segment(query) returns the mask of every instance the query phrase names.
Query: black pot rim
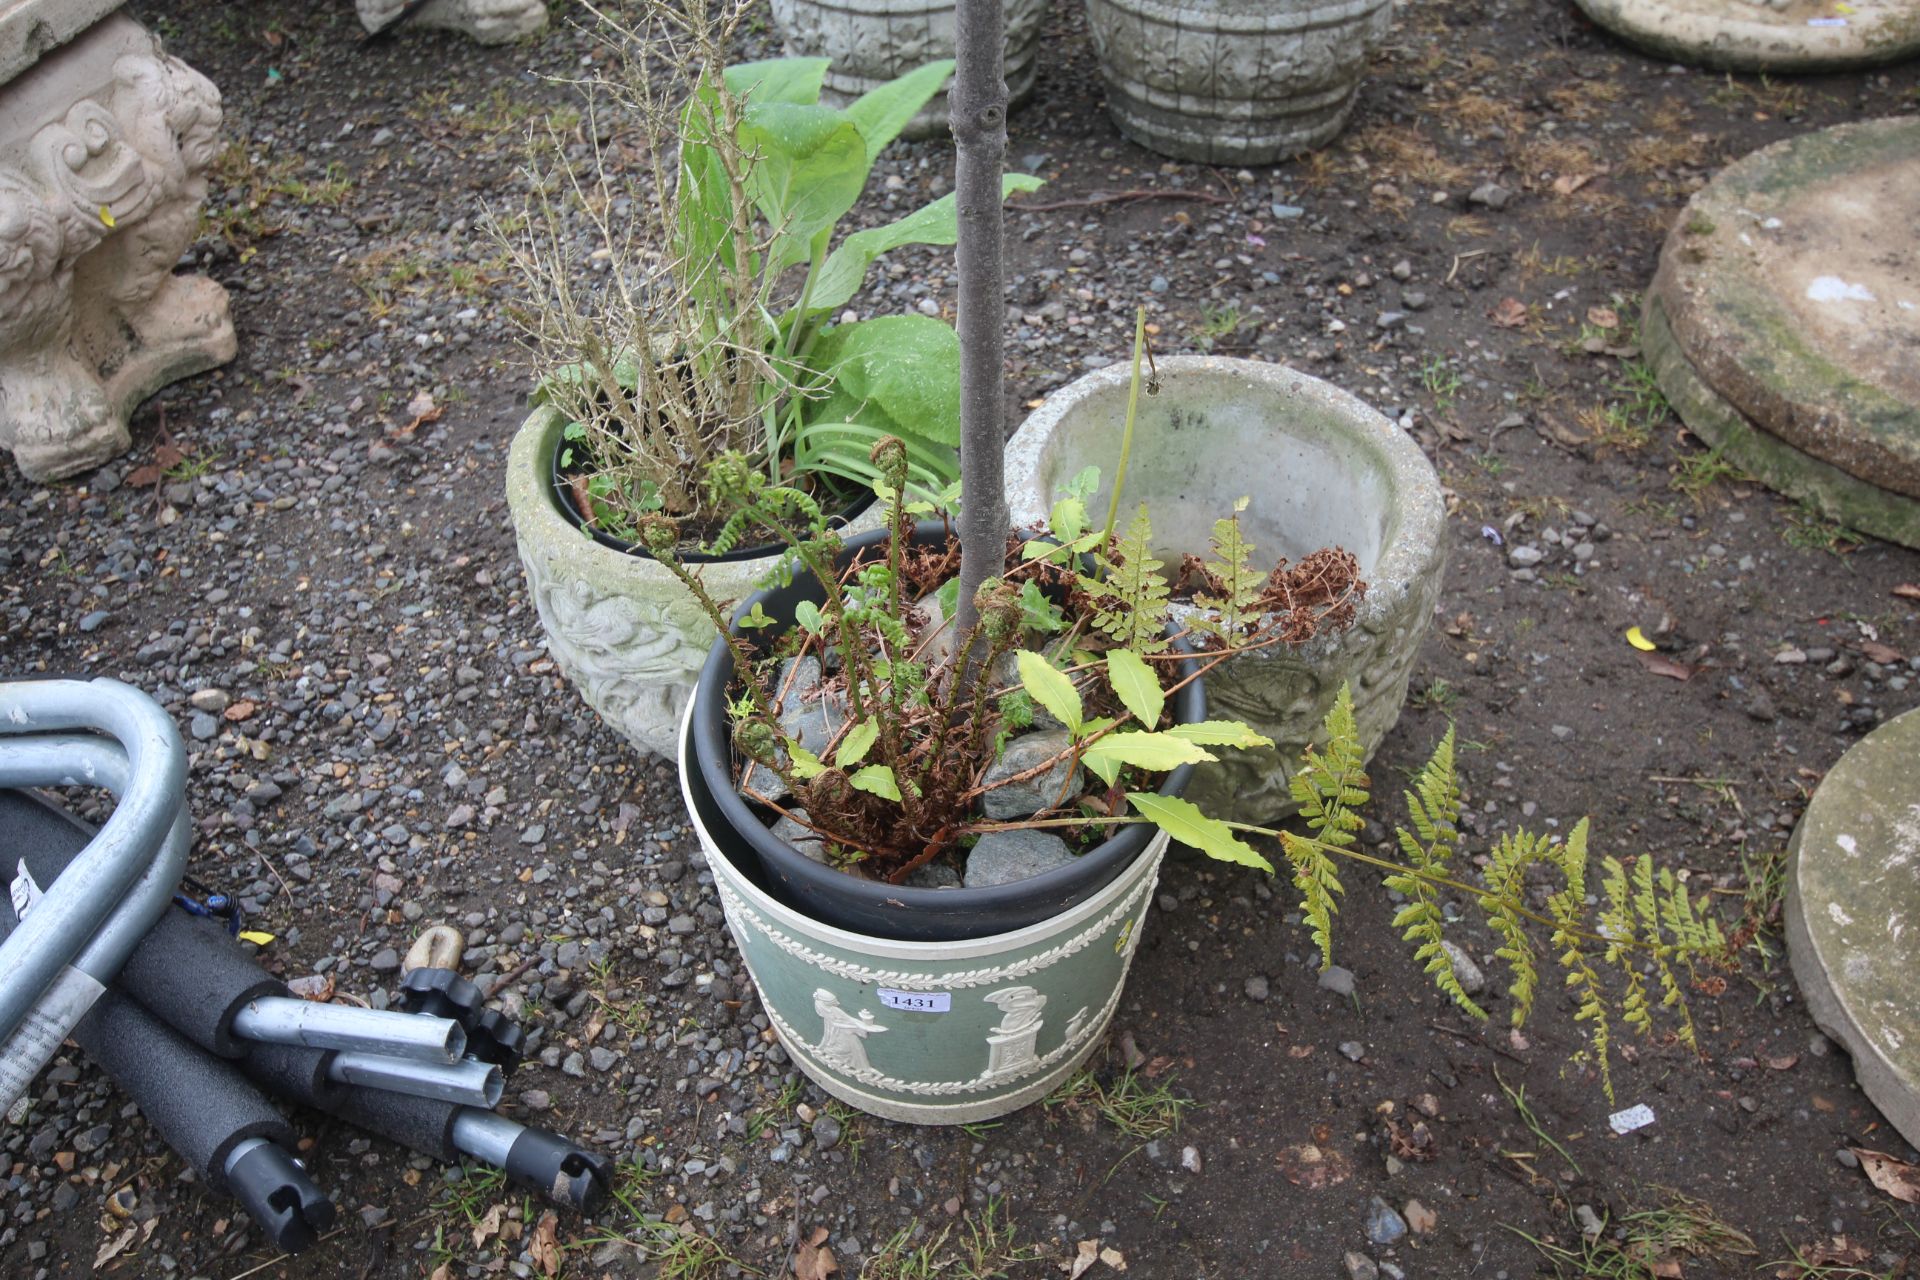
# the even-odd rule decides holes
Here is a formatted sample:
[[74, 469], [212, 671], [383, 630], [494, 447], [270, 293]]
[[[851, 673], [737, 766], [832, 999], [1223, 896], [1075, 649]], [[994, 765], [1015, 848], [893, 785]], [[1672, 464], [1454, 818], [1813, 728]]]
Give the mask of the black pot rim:
[[[619, 553], [651, 560], [656, 558], [640, 545], [610, 534], [588, 523], [573, 502], [569, 486], [563, 482], [560, 458], [566, 445], [563, 420], [562, 432], [548, 459], [546, 483], [551, 497], [562, 516], [577, 528], [587, 533], [598, 544]], [[692, 552], [680, 555], [680, 562], [687, 564], [729, 563], [768, 558], [787, 550], [784, 543], [775, 542], [744, 547], [720, 555]], [[856, 519], [875, 501], [875, 494], [869, 489], [858, 489], [851, 500], [832, 519], [837, 526], [844, 526]]]
[[[983, 888], [926, 888], [869, 881], [811, 860], [771, 833], [736, 789], [732, 775], [732, 752], [725, 711], [734, 664], [732, 650], [724, 640], [716, 640], [697, 682], [690, 739], [691, 766], [699, 770], [719, 816], [765, 864], [774, 897], [824, 923], [872, 934], [869, 922], [832, 918], [779, 891], [782, 879], [795, 885], [816, 905], [846, 898], [862, 903], [865, 911], [899, 915], [900, 928], [883, 936], [902, 941], [959, 941], [1003, 933], [1058, 913], [1050, 910], [1034, 918], [1034, 903], [1057, 900], [1061, 911], [1100, 890], [1131, 864], [1157, 832], [1149, 823], [1132, 823], [1066, 865], [1027, 879]], [[1194, 723], [1205, 717], [1203, 681], [1196, 679], [1171, 699], [1176, 722]], [[1170, 772], [1158, 790], [1162, 796], [1179, 797], [1192, 777], [1193, 765], [1183, 765]], [[852, 556], [885, 540], [884, 528], [847, 540], [844, 556]], [[915, 526], [914, 537], [945, 536], [948, 527], [943, 521], [923, 521]], [[746, 599], [736, 617], [743, 615], [774, 593], [764, 590]], [[1199, 660], [1191, 658], [1182, 668], [1192, 672]]]

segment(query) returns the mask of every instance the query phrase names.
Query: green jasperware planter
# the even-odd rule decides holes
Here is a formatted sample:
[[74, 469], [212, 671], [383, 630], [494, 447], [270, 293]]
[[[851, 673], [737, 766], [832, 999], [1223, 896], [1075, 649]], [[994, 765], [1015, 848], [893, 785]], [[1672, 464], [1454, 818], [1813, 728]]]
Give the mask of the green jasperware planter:
[[800, 1069], [826, 1092], [851, 1106], [885, 1119], [931, 1125], [972, 1123], [1006, 1115], [1047, 1095], [1078, 1068], [1100, 1040], [1116, 1008], [1140, 937], [1168, 840], [1159, 832], [1126, 871], [1094, 897], [1041, 924], [1005, 934], [958, 942], [906, 942], [866, 936], [818, 923], [778, 901], [726, 857], [706, 826], [713, 816], [683, 738], [680, 774], [686, 805], [715, 881], [728, 926], [779, 1040]]
[[[512, 440], [505, 488], [517, 546], [531, 595], [555, 662], [602, 719], [640, 749], [671, 758], [678, 746], [678, 723], [714, 638], [713, 625], [682, 585], [654, 560], [601, 545], [575, 525], [556, 500], [549, 480], [554, 456], [562, 444], [565, 417], [550, 405], [536, 406]], [[771, 549], [766, 556], [704, 563], [698, 569], [707, 590], [720, 602], [738, 601], [753, 592], [778, 555]], [[878, 504], [847, 527], [850, 533], [878, 526]]]

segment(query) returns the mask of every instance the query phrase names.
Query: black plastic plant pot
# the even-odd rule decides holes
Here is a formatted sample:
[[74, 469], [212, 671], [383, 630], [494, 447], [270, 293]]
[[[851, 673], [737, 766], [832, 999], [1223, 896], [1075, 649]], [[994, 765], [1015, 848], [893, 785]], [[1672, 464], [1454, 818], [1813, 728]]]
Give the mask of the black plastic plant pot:
[[[988, 937], [1040, 923], [1095, 895], [1141, 855], [1156, 832], [1152, 825], [1133, 822], [1068, 865], [1022, 881], [981, 888], [930, 888], [893, 885], [845, 873], [811, 860], [774, 835], [737, 789], [727, 706], [735, 658], [726, 642], [716, 641], [700, 674], [692, 712], [690, 748], [694, 758], [682, 765], [697, 774], [713, 810], [701, 816], [726, 857], [742, 870], [759, 867], [756, 877], [775, 897], [817, 921], [865, 935], [902, 941], [955, 941]], [[737, 618], [758, 604], [778, 625], [747, 634], [755, 647], [763, 647], [791, 621], [800, 602], [824, 603], [825, 593], [817, 581], [798, 575], [791, 586], [759, 592], [743, 603]], [[1205, 719], [1203, 684], [1196, 678], [1169, 699], [1175, 721], [1187, 724]], [[843, 566], [864, 551], [881, 551], [887, 534], [883, 529], [848, 540], [841, 561]], [[943, 521], [926, 521], [912, 531], [915, 545], [943, 544], [949, 533]], [[1168, 774], [1158, 793], [1177, 797], [1186, 787], [1193, 766], [1183, 766]], [[1197, 671], [1197, 661], [1182, 664], [1184, 675]]]
[[[566, 519], [589, 534], [597, 543], [619, 553], [652, 560], [652, 555], [638, 544], [618, 537], [590, 524], [577, 506], [569, 479], [574, 472], [563, 466], [561, 459], [568, 452], [564, 438], [551, 456], [548, 481], [553, 500]], [[715, 555], [689, 551], [679, 556], [682, 562], [688, 564], [740, 562], [771, 557], [787, 550], [783, 543], [767, 543], [740, 547], [724, 554]], [[834, 517], [834, 524], [843, 527], [859, 517], [876, 500], [873, 491], [863, 486], [856, 486], [855, 492]]]

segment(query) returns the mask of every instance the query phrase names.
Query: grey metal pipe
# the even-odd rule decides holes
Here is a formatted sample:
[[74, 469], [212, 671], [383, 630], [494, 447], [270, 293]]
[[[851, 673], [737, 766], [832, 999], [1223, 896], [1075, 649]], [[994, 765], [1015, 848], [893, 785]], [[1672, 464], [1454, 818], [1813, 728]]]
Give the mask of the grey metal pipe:
[[318, 1003], [287, 997], [260, 997], [237, 1010], [232, 1022], [232, 1032], [243, 1039], [272, 1044], [292, 1045], [382, 1056], [447, 1066], [459, 1064], [466, 1049], [466, 1033], [453, 1019]]
[[128, 755], [128, 782], [110, 819], [0, 948], [0, 1041], [13, 1033], [64, 966], [76, 957], [122, 902], [149, 862], [149, 855], [162, 848], [183, 802], [186, 773], [185, 748], [168, 715], [146, 695], [116, 680], [40, 681], [0, 683], [0, 734], [15, 735], [98, 728], [119, 740]]
[[[182, 803], [160, 853], [71, 964], [105, 985], [118, 973], [133, 950], [171, 900], [186, 865], [191, 845], [191, 818]], [[128, 785], [130, 767], [124, 749], [111, 739], [85, 734], [44, 734], [0, 739], [0, 788], [86, 786], [102, 788], [119, 797]], [[0, 880], [10, 876], [14, 868], [0, 868]]]
[[328, 1066], [328, 1077], [338, 1083], [360, 1086], [491, 1109], [499, 1102], [504, 1090], [504, 1075], [498, 1066], [467, 1058], [455, 1065], [443, 1066], [369, 1054], [344, 1052], [335, 1054]]
[[453, 1121], [452, 1138], [454, 1145], [462, 1152], [495, 1167], [505, 1167], [515, 1142], [525, 1130], [525, 1126], [492, 1112], [469, 1108], [458, 1113]]

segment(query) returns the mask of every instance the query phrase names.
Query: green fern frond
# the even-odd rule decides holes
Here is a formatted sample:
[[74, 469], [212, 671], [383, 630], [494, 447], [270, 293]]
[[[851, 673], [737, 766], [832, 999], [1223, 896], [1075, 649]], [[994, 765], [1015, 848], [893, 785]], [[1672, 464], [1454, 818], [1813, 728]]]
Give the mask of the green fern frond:
[[[1621, 1002], [1621, 1020], [1649, 1038], [1653, 1033], [1652, 1015], [1644, 980], [1637, 965], [1637, 952], [1641, 949], [1627, 870], [1615, 857], [1603, 858], [1603, 886], [1606, 904], [1600, 911], [1599, 931], [1607, 940], [1604, 960], [1620, 969], [1626, 981], [1626, 990]], [[1655, 939], [1649, 946], [1658, 946]]]
[[1551, 943], [1557, 950], [1557, 961], [1565, 972], [1564, 982], [1576, 997], [1575, 1023], [1587, 1023], [1589, 1051], [1575, 1058], [1591, 1057], [1597, 1067], [1609, 1105], [1616, 1101], [1610, 1073], [1611, 1025], [1607, 999], [1599, 977], [1584, 948], [1582, 918], [1585, 907], [1588, 821], [1582, 818], [1562, 845], [1553, 847], [1550, 855], [1563, 874], [1564, 887], [1548, 898], [1548, 912], [1554, 923]]
[[[1684, 957], [1684, 949], [1669, 943], [1663, 938], [1654, 864], [1650, 856], [1643, 855], [1636, 862], [1634, 870], [1634, 907], [1652, 947], [1653, 962], [1662, 993], [1661, 1006], [1671, 1010], [1678, 1019], [1677, 1038], [1689, 1048], [1698, 1051], [1696, 1030], [1677, 975], [1671, 965], [1677, 951]], [[1672, 884], [1672, 873], [1663, 869], [1661, 874], [1667, 883]]]
[[1141, 654], [1163, 651], [1169, 643], [1165, 635], [1171, 588], [1159, 571], [1164, 563], [1153, 557], [1151, 525], [1146, 506], [1142, 505], [1115, 549], [1115, 556], [1101, 579], [1080, 578], [1080, 585], [1094, 596], [1094, 625], [1118, 644]]
[[1215, 521], [1212, 544], [1215, 559], [1206, 567], [1222, 585], [1221, 595], [1196, 594], [1195, 603], [1214, 612], [1218, 617], [1204, 624], [1224, 639], [1233, 640], [1251, 628], [1258, 620], [1258, 605], [1264, 586], [1264, 579], [1252, 566], [1253, 545], [1244, 538], [1238, 514], [1248, 506], [1248, 499], [1243, 498], [1236, 502], [1234, 515]]
[[1293, 883], [1302, 895], [1300, 906], [1311, 936], [1322, 957], [1322, 972], [1332, 965], [1331, 941], [1332, 917], [1338, 910], [1337, 898], [1345, 891], [1336, 874], [1333, 862], [1316, 841], [1303, 839], [1291, 833], [1282, 833], [1282, 846], [1291, 868]]
[[1485, 876], [1488, 891], [1478, 896], [1478, 904], [1486, 914], [1490, 928], [1501, 941], [1495, 956], [1508, 964], [1511, 975], [1508, 993], [1513, 1003], [1510, 1022], [1515, 1028], [1523, 1024], [1532, 1010], [1538, 985], [1538, 965], [1533, 943], [1517, 907], [1524, 899], [1526, 868], [1544, 859], [1549, 845], [1545, 837], [1532, 837], [1522, 830], [1504, 835], [1491, 852]]
[[1292, 866], [1294, 882], [1302, 894], [1301, 909], [1322, 956], [1322, 970], [1331, 966], [1331, 916], [1337, 912], [1336, 896], [1343, 892], [1327, 850], [1338, 851], [1351, 848], [1364, 821], [1355, 810], [1368, 800], [1368, 779], [1362, 768], [1363, 751], [1359, 740], [1349, 688], [1343, 685], [1322, 725], [1328, 740], [1325, 749], [1307, 748], [1302, 768], [1289, 780], [1289, 790], [1313, 838], [1306, 840], [1283, 834], [1283, 848]]
[[1388, 889], [1399, 892], [1409, 900], [1392, 922], [1408, 942], [1416, 943], [1415, 957], [1440, 990], [1468, 1015], [1483, 1021], [1488, 1017], [1461, 986], [1443, 944], [1444, 917], [1438, 906], [1438, 893], [1433, 877], [1446, 877], [1455, 848], [1460, 801], [1454, 762], [1454, 733], [1451, 727], [1415, 780], [1414, 790], [1404, 793], [1414, 831], [1398, 828], [1396, 834], [1408, 871], [1387, 876], [1383, 882]]

